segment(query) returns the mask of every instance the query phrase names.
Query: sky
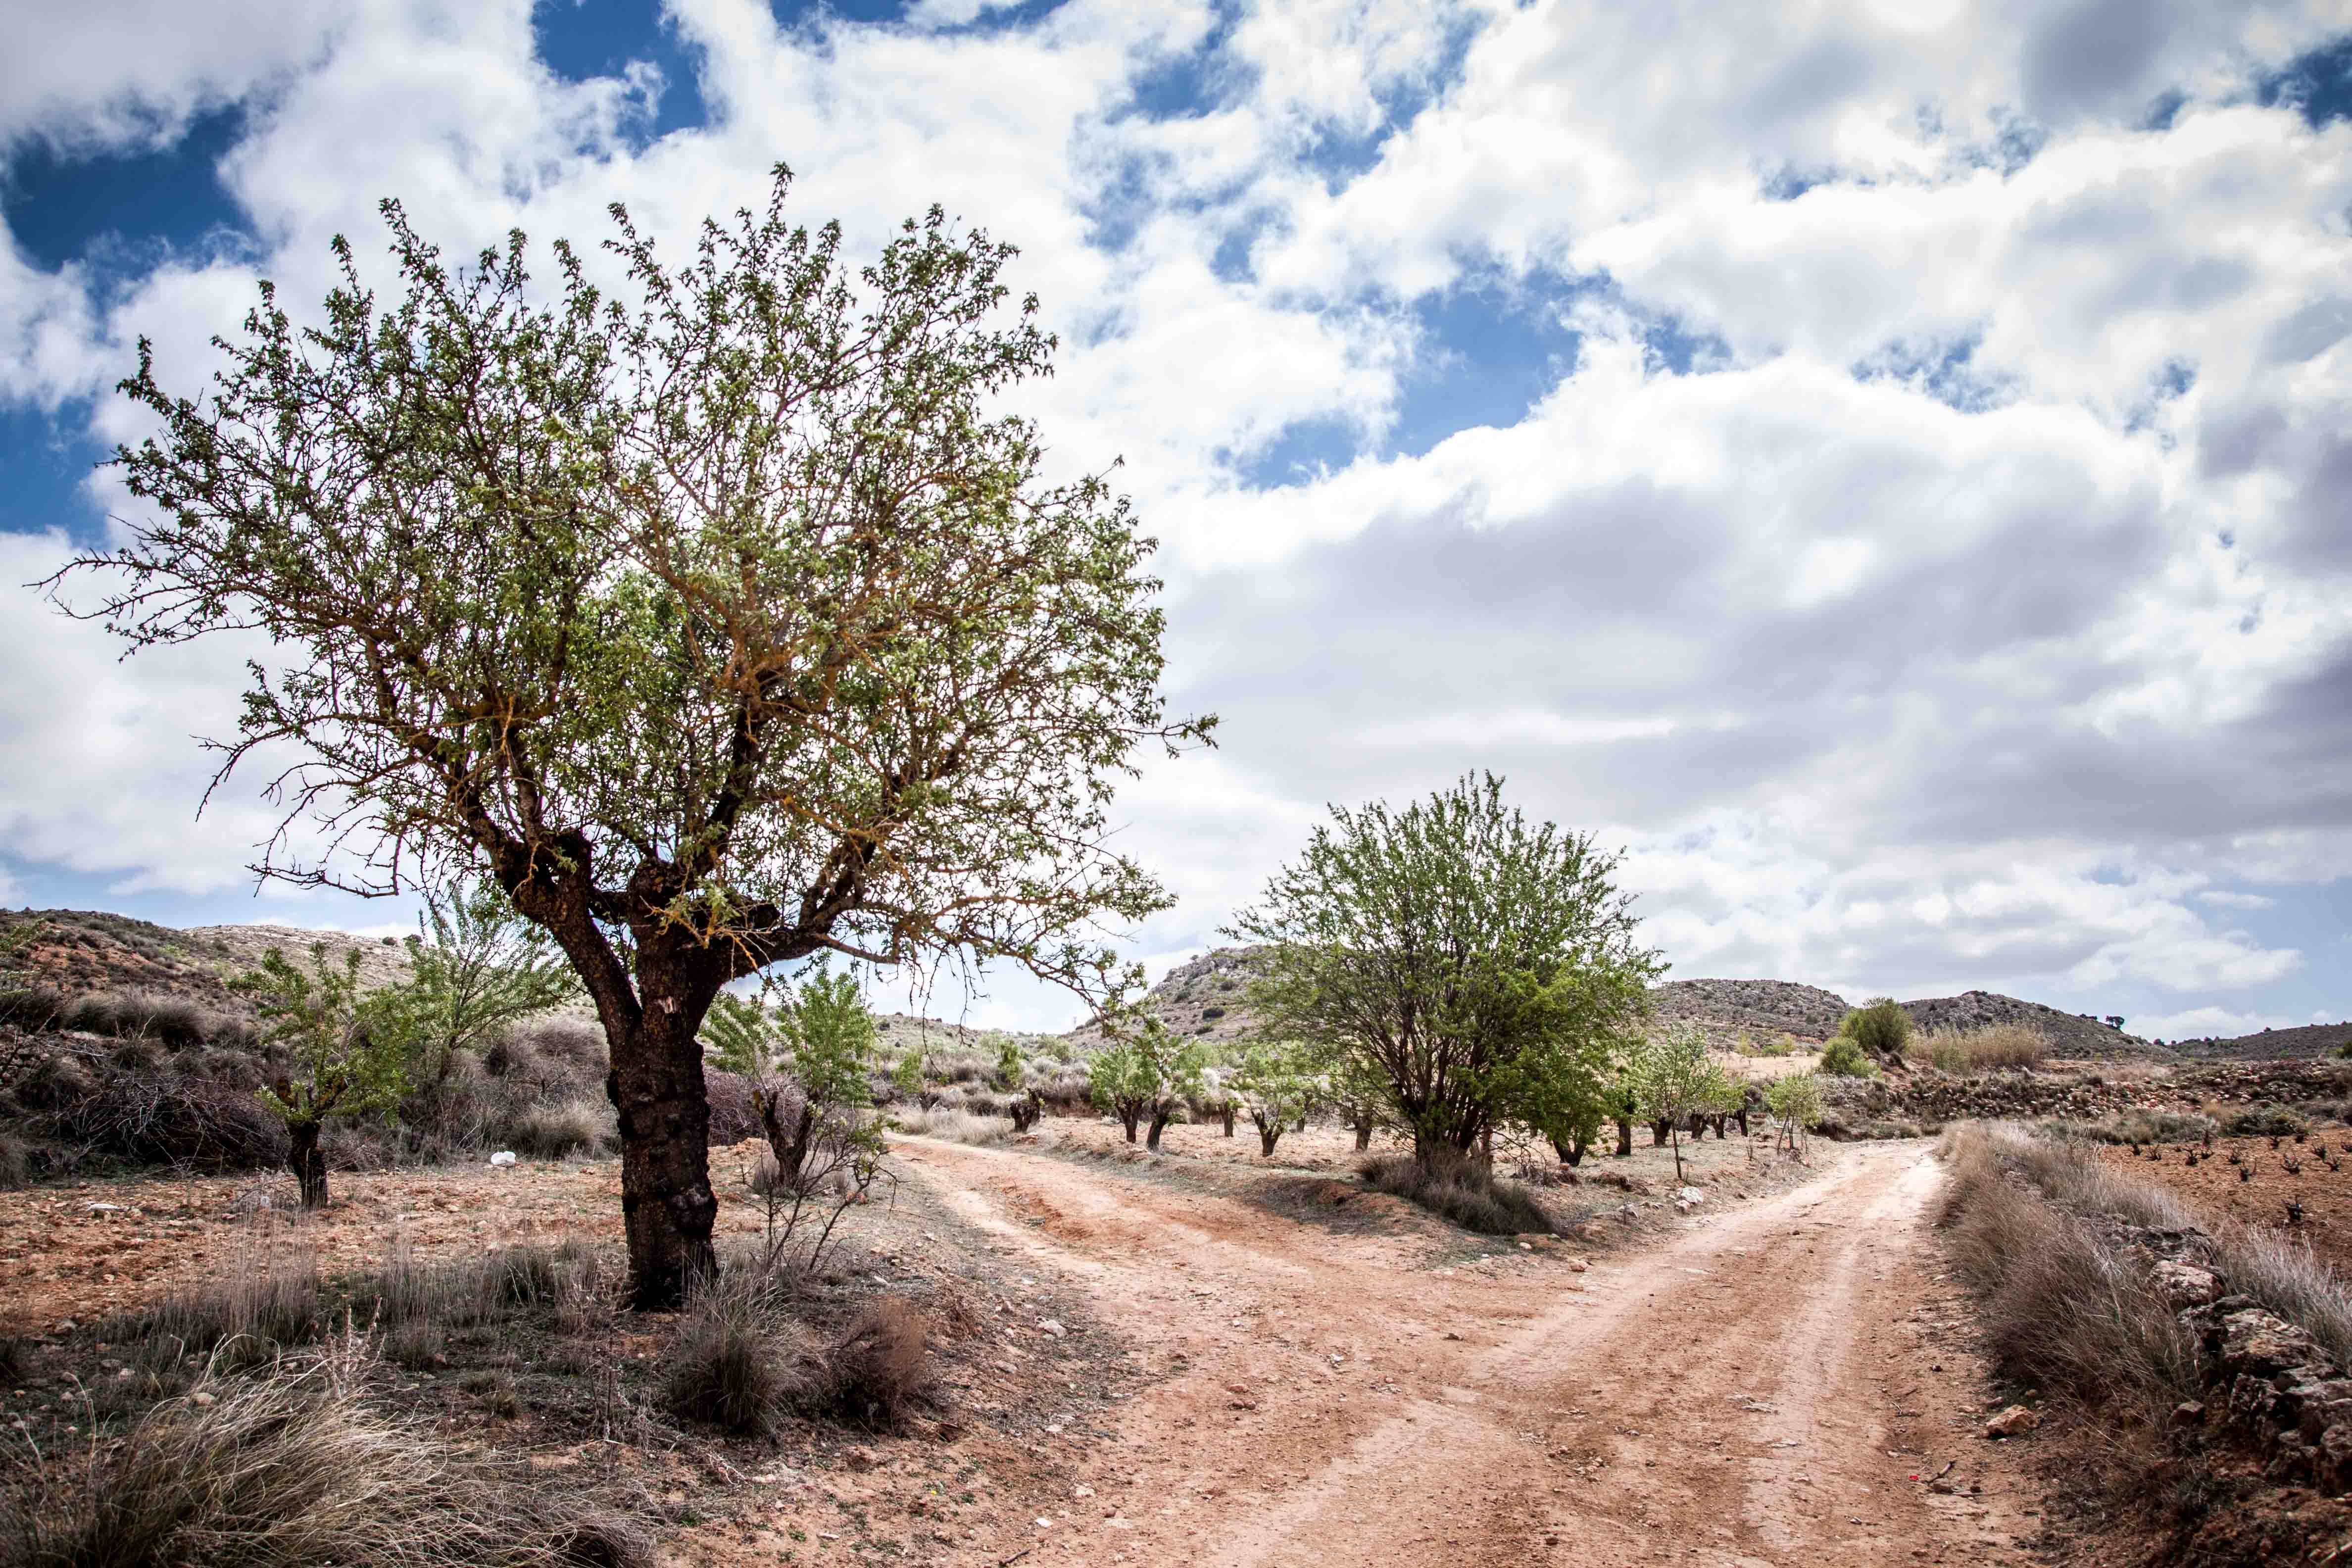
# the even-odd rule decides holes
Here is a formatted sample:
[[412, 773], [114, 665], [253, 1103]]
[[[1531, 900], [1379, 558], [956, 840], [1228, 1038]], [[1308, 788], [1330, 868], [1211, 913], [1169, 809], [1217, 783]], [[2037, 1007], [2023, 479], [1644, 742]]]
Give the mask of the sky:
[[[104, 457], [147, 427], [114, 388], [148, 335], [165, 384], [195, 388], [267, 277], [298, 313], [327, 291], [335, 234], [380, 258], [382, 196], [460, 253], [509, 231], [594, 242], [615, 199], [657, 237], [761, 200], [776, 161], [796, 171], [791, 212], [869, 252], [932, 203], [1023, 247], [1012, 275], [1062, 338], [1056, 375], [1023, 394], [1065, 472], [1118, 470], [1160, 548], [1171, 710], [1221, 716], [1218, 749], [1150, 766], [1118, 798], [1119, 837], [1180, 899], [1122, 944], [1157, 973], [1209, 946], [1331, 804], [1406, 799], [1490, 768], [1522, 806], [1623, 850], [1622, 878], [1675, 976], [1780, 977], [1862, 996], [2002, 990], [2174, 1039], [2352, 1016], [2352, 0], [1814, 0], [1811, 3], [1104, 0], [766, 5], [755, 0], [80, 0], [19, 10], [0, 89], [0, 903], [114, 909], [158, 920], [403, 929], [414, 907], [256, 888], [246, 866], [277, 818], [254, 778], [200, 800], [255, 649], [219, 640], [131, 658], [29, 586], [134, 514]], [[1076, 1022], [1070, 999], [1001, 973], [927, 997], [932, 1011], [1021, 1028]]]

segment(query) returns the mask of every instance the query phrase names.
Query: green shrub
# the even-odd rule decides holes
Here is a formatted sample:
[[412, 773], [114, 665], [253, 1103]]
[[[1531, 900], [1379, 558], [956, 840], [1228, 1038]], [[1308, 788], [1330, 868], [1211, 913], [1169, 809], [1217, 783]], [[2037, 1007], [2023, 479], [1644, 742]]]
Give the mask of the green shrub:
[[1358, 1171], [1369, 1187], [1407, 1199], [1468, 1230], [1486, 1235], [1550, 1234], [1556, 1226], [1530, 1191], [1518, 1184], [1497, 1178], [1480, 1162], [1459, 1156], [1444, 1156], [1425, 1163], [1406, 1152], [1372, 1155], [1359, 1163]]
[[1913, 1029], [1908, 1016], [1892, 997], [1872, 998], [1864, 1006], [1848, 1011], [1841, 1025], [1838, 1037], [1849, 1039], [1870, 1056], [1889, 1062], [1902, 1059]]
[[1864, 1047], [1853, 1037], [1842, 1034], [1829, 1041], [1825, 1046], [1815, 1070], [1822, 1075], [1855, 1078], [1875, 1078], [1880, 1070], [1864, 1052]]
[[2221, 1112], [2220, 1121], [2223, 1132], [2238, 1136], [2267, 1136], [2286, 1137], [2310, 1131], [2308, 1121], [2294, 1112], [2270, 1101], [2262, 1101], [2249, 1106]]

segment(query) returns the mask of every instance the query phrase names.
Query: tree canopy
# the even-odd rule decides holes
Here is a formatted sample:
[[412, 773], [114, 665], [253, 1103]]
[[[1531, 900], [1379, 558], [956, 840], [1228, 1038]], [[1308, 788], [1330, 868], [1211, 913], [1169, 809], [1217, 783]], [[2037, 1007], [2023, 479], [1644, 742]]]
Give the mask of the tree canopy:
[[1550, 824], [1533, 825], [1502, 800], [1502, 781], [1488, 773], [1393, 811], [1383, 804], [1331, 810], [1332, 821], [1316, 827], [1303, 854], [1271, 879], [1259, 902], [1237, 916], [1228, 934], [1267, 946], [1249, 996], [1267, 1035], [1297, 1039], [1356, 1063], [1386, 1099], [1390, 1120], [1411, 1131], [1422, 1160], [1465, 1152], [1507, 1121], [1565, 1137], [1599, 1103], [1618, 1050], [1647, 1012], [1647, 982], [1664, 967], [1655, 952], [1638, 945], [1631, 899], [1612, 883], [1619, 858]]
[[[610, 1046], [637, 1300], [667, 1305], [712, 1258], [698, 1024], [722, 984], [826, 949], [879, 963], [1007, 959], [1097, 999], [1132, 983], [1095, 925], [1138, 921], [1171, 901], [1148, 871], [1110, 847], [1107, 807], [1137, 745], [1204, 740], [1213, 721], [1166, 715], [1151, 542], [1099, 474], [1050, 482], [1039, 431], [995, 400], [1050, 367], [1055, 342], [1001, 279], [1013, 250], [932, 210], [859, 268], [842, 257], [840, 229], [788, 224], [782, 167], [765, 208], [703, 225], [690, 259], [669, 260], [616, 204], [609, 295], [561, 241], [551, 289], [533, 285], [522, 234], [453, 269], [393, 201], [383, 204], [400, 296], [380, 305], [345, 239], [320, 325], [299, 326], [267, 283], [201, 400], [167, 392], [146, 344], [122, 390], [161, 422], [159, 434], [115, 458], [138, 501], [124, 545], [76, 563], [99, 592], [84, 607], [140, 648], [253, 627], [290, 657], [282, 669], [257, 668], [219, 778], [269, 747], [298, 753], [275, 781], [289, 815], [255, 868], [262, 876], [380, 894], [479, 872], [553, 937], [599, 1011]], [[306, 858], [291, 828], [309, 819], [326, 848]]]

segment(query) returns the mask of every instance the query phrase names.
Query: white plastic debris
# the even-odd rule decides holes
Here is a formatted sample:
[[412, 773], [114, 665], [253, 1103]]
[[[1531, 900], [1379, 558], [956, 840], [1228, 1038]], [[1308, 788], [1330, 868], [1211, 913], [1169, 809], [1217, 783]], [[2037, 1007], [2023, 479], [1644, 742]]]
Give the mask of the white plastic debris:
[[518, 1157], [516, 1153], [510, 1151], [501, 1151], [493, 1153], [489, 1158], [488, 1163], [494, 1167], [510, 1166], [516, 1163]]

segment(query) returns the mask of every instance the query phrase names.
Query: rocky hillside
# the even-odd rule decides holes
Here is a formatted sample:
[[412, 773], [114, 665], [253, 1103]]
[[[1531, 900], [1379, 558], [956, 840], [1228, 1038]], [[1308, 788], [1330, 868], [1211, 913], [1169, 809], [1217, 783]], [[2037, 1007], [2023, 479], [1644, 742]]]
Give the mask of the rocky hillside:
[[1653, 988], [1652, 994], [1658, 1016], [1665, 1021], [1696, 1025], [1714, 1043], [1728, 1048], [1742, 1036], [1760, 1041], [1789, 1034], [1806, 1043], [1819, 1043], [1835, 1033], [1850, 1005], [1836, 994], [1817, 987], [1774, 980], [1695, 979], [1668, 982]]
[[[1253, 1020], [1242, 1000], [1255, 948], [1218, 949], [1177, 967], [1147, 993], [1146, 1003], [1177, 1036], [1222, 1042], [1239, 1038], [1246, 1033]], [[1102, 1042], [1099, 1026], [1090, 1024], [1070, 1032], [1066, 1037], [1084, 1049], [1094, 1049]]]
[[2193, 1058], [2233, 1061], [2308, 1059], [2334, 1056], [2352, 1046], [2352, 1021], [2282, 1029], [2268, 1029], [2242, 1037], [2171, 1041], [2181, 1053]]

